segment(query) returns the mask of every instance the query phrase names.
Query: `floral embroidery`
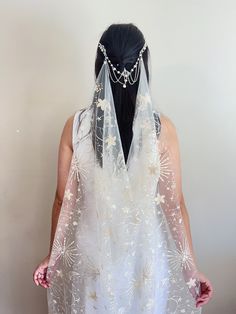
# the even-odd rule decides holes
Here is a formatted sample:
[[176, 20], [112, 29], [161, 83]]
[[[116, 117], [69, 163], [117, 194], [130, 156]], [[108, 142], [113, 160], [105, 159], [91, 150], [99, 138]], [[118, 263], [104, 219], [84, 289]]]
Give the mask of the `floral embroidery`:
[[68, 190], [65, 190], [65, 197], [67, 200], [71, 200], [71, 198], [73, 195], [73, 193], [71, 193], [70, 189], [66, 189]]
[[148, 93], [144, 94], [146, 95], [139, 94], [137, 97], [137, 102], [139, 105], [139, 109], [143, 111], [144, 110], [145, 110], [148, 104], [152, 102], [151, 101], [150, 97]]
[[116, 143], [116, 136], [109, 136], [106, 140], [107, 145], [108, 143], [107, 148], [110, 148], [110, 146], [114, 146]]
[[97, 103], [97, 107], [98, 107], [102, 108], [100, 109], [104, 111], [106, 107], [108, 107], [110, 105], [109, 102], [105, 99], [101, 99], [99, 98]]

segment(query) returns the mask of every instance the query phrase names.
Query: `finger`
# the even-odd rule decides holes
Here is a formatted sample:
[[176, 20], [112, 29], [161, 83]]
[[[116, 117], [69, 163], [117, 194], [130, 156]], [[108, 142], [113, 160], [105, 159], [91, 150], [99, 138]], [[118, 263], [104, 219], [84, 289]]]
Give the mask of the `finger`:
[[208, 300], [208, 297], [204, 297], [203, 299], [202, 297], [195, 300], [198, 302], [201, 302], [206, 300], [207, 298]]
[[207, 299], [198, 299], [197, 298], [196, 303], [199, 303], [205, 301]]
[[50, 287], [49, 286], [48, 282], [46, 282], [44, 283], [46, 288]]
[[39, 274], [39, 275], [38, 279], [41, 284], [44, 280], [44, 278], [42, 274]]
[[42, 275], [39, 273], [37, 277], [39, 282], [43, 279]]
[[39, 283], [37, 278], [34, 278], [34, 282], [38, 287]]
[[38, 282], [36, 277], [34, 273], [33, 278], [33, 280], [36, 285], [38, 285]]
[[198, 308], [203, 306], [203, 302], [200, 302], [196, 304], [197, 309]]
[[201, 306], [202, 308], [203, 305], [208, 303], [208, 300], [204, 301], [203, 301], [197, 304], [197, 306]]
[[44, 287], [45, 289], [45, 283], [41, 278], [40, 282], [40, 286]]
[[50, 286], [48, 282], [45, 283], [47, 288]]
[[38, 271], [37, 270], [34, 274], [34, 280], [37, 286], [38, 284], [39, 286], [39, 280], [37, 279], [39, 279], [38, 275]]
[[210, 297], [205, 297], [207, 296], [203, 297], [198, 297], [196, 300], [197, 304], [199, 302], [203, 302], [210, 299], [208, 298]]
[[209, 297], [209, 294], [208, 293], [204, 293], [199, 296], [200, 298], [204, 298]]
[[49, 287], [49, 283], [45, 280], [43, 280], [43, 284], [45, 288], [48, 288]]
[[42, 275], [40, 279], [42, 285], [43, 283], [43, 285], [47, 284], [47, 279], [45, 275]]
[[200, 295], [202, 296], [197, 297], [197, 300], [201, 300], [206, 298], [208, 296], [204, 296]]
[[197, 305], [202, 306], [204, 304], [208, 303], [208, 299], [205, 300], [196, 302], [198, 303], [197, 304]]
[[204, 298], [209, 297], [209, 293], [207, 292], [202, 293], [199, 297], [200, 298]]
[[44, 288], [48, 288], [47, 287], [46, 283], [42, 283], [42, 287]]

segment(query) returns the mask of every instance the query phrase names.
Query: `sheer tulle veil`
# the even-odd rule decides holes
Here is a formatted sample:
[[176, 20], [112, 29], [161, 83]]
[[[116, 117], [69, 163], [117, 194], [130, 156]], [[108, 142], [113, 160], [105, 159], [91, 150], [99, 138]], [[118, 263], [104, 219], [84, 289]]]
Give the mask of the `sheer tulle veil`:
[[[84, 116], [78, 125], [70, 169], [47, 272], [47, 278], [50, 283], [48, 290], [48, 298], [49, 314], [56, 313], [156, 313], [160, 314], [173, 313], [201, 313], [201, 308], [196, 308], [195, 299], [199, 292], [200, 283], [197, 276], [197, 270], [187, 237], [180, 204], [181, 190], [180, 170], [169, 139], [169, 129], [161, 121], [161, 114], [153, 103], [142, 55], [138, 58], [138, 86], [133, 123], [133, 135], [127, 162], [125, 162], [117, 120], [111, 84], [111, 67], [104, 53], [104, 61], [95, 82], [91, 104], [84, 112], [75, 116], [75, 124], [77, 118]], [[88, 128], [87, 136], [83, 136]]]

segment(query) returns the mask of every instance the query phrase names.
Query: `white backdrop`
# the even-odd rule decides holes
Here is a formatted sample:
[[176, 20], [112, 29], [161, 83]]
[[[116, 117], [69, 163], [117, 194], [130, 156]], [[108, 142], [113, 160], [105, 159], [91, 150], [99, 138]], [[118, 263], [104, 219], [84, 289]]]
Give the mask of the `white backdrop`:
[[236, 155], [236, 97], [235, 93], [236, 61], [236, 2], [228, 0], [151, 0], [141, 1], [127, 0], [113, 1], [109, 0], [91, 1], [1, 0], [0, 5], [0, 129], [1, 161], [0, 165], [1, 243], [0, 271], [1, 275], [0, 314], [47, 314], [45, 289], [33, 285], [32, 274], [35, 267], [48, 251], [49, 243], [51, 210], [56, 186], [57, 153], [61, 132], [66, 120], [77, 109], [89, 104], [94, 80], [94, 66], [96, 46], [102, 33], [108, 25], [114, 22], [134, 22], [143, 32], [151, 51], [152, 77], [152, 93], [160, 109], [172, 119], [177, 129], [181, 147], [183, 188], [190, 217], [193, 242], [200, 270], [208, 276], [214, 287], [214, 298], [204, 307], [203, 314], [232, 314], [236, 312], [235, 289], [235, 270], [236, 254], [235, 243], [236, 195], [235, 191], [236, 183], [235, 165]]

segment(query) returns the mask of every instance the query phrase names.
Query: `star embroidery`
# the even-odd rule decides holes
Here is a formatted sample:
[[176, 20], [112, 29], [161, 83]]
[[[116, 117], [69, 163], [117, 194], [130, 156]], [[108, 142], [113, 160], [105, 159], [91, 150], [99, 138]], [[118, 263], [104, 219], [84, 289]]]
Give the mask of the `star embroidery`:
[[56, 270], [57, 274], [57, 276], [63, 278], [63, 275], [62, 270]]
[[155, 198], [155, 201], [158, 206], [160, 203], [165, 203], [164, 197], [165, 199], [165, 195], [160, 195], [159, 192]]
[[196, 279], [194, 278], [190, 278], [190, 279], [187, 283], [187, 284], [189, 288], [197, 286], [196, 285]]

